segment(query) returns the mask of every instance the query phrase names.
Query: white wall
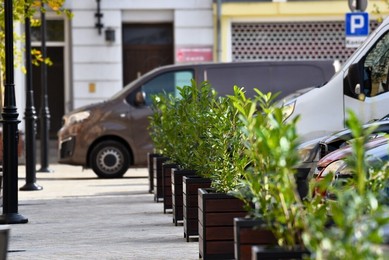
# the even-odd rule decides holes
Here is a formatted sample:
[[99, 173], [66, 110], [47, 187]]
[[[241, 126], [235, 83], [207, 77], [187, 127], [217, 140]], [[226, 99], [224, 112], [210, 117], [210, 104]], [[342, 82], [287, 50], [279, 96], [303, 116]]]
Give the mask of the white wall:
[[[74, 16], [71, 22], [71, 35], [72, 41], [71, 45], [72, 51], [72, 63], [71, 67], [73, 76], [71, 87], [73, 87], [73, 97], [68, 97], [73, 99], [73, 109], [96, 101], [104, 99], [122, 88], [122, 64], [120, 35], [121, 21], [121, 10], [116, 10], [103, 11], [102, 22], [105, 28], [101, 29], [101, 35], [95, 27], [96, 20], [94, 16], [95, 11], [95, 1], [89, 10], [73, 10]], [[105, 40], [104, 29], [110, 27], [115, 30], [116, 37], [116, 41], [108, 44]], [[89, 85], [94, 85], [95, 89], [91, 90]]]
[[[70, 84], [72, 96], [68, 97], [73, 109], [81, 106], [107, 99], [123, 87], [122, 74], [122, 57], [121, 26], [123, 22], [138, 22], [142, 23], [153, 22], [174, 22], [174, 44], [176, 48], [181, 47], [202, 46], [206, 47], [213, 46], [212, 0], [121, 0], [101, 1], [102, 22], [104, 27], [100, 36], [95, 25], [97, 21], [95, 14], [97, 10], [97, 4], [95, 0], [67, 0], [65, 6], [75, 14], [71, 22], [71, 61], [72, 78]], [[108, 44], [104, 38], [104, 29], [111, 26], [115, 31], [116, 39], [114, 43]], [[95, 91], [90, 91], [90, 85], [95, 85]]]

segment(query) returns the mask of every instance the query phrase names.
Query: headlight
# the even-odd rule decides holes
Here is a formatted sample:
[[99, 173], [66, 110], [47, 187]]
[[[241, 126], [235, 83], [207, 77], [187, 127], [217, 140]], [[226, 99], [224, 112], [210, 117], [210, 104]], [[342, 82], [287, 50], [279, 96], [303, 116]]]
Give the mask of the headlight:
[[322, 178], [323, 178], [329, 174], [331, 173], [335, 174], [335, 173], [339, 172], [339, 170], [344, 168], [346, 164], [344, 160], [340, 160], [333, 162], [328, 165], [324, 170], [320, 176]]
[[74, 114], [70, 115], [66, 123], [68, 124], [72, 124], [79, 123], [87, 119], [90, 115], [90, 111], [81, 111], [83, 112], [78, 112]]
[[352, 173], [350, 167], [347, 167], [346, 163], [345, 163], [339, 167], [337, 171], [336, 176], [339, 178], [348, 178], [352, 177]]
[[298, 150], [299, 156], [302, 162], [312, 162], [315, 157], [317, 153], [317, 148], [318, 144], [317, 143], [313, 143], [309, 145], [303, 147]]
[[284, 120], [288, 119], [292, 114], [295, 108], [296, 101], [289, 103], [285, 105], [283, 105], [283, 114]]

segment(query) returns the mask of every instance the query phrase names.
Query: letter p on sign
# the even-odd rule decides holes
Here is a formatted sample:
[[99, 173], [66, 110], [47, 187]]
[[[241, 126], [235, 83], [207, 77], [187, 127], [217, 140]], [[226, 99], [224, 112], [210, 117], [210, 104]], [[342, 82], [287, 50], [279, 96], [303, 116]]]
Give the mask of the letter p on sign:
[[354, 34], [356, 33], [356, 31], [364, 28], [364, 17], [361, 15], [356, 16], [356, 15], [351, 17], [351, 21], [350, 25], [351, 33]]
[[369, 32], [369, 22], [368, 13], [364, 12], [353, 12], [351, 13], [347, 13], [346, 16], [346, 36], [367, 36]]

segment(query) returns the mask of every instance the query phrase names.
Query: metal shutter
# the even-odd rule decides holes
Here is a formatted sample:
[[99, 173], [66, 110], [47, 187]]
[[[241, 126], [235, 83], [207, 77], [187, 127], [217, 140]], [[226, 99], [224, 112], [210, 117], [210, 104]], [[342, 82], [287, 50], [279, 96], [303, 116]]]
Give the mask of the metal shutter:
[[[343, 63], [355, 50], [354, 48], [345, 48], [345, 38], [344, 21], [317, 21], [311, 22], [308, 21], [304, 22], [283, 22], [261, 23], [232, 23], [232, 61], [265, 60], [306, 60], [329, 59], [336, 59]], [[370, 31], [374, 30], [378, 24], [376, 21], [370, 21]]]

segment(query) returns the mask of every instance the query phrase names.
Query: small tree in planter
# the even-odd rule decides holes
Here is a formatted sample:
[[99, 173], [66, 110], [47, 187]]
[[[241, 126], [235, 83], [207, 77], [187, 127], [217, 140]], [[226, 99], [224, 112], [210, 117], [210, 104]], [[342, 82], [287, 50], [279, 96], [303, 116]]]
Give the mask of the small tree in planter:
[[171, 94], [165, 94], [153, 96], [153, 103], [152, 108], [154, 113], [150, 118], [150, 135], [157, 150], [185, 169], [199, 168], [208, 158], [203, 158], [202, 161], [193, 161], [193, 154], [199, 146], [209, 126], [210, 120], [212, 116], [214, 102], [217, 93], [212, 89], [209, 83], [203, 82], [199, 87], [193, 80], [191, 86], [178, 87], [178, 97], [175, 97]]
[[[178, 198], [175, 200], [176, 191], [180, 190], [179, 186], [182, 185], [182, 176], [192, 174], [194, 169], [201, 176], [200, 166], [206, 163], [207, 157], [203, 155], [201, 161], [197, 160], [193, 160], [193, 155], [201, 145], [203, 138], [209, 127], [209, 122], [213, 112], [214, 111], [212, 107], [216, 98], [216, 93], [207, 82], [203, 82], [199, 87], [193, 80], [191, 86], [186, 86], [178, 89], [179, 93], [179, 98], [175, 98], [170, 96], [160, 96], [154, 97], [153, 103], [157, 109], [151, 118], [152, 134], [154, 142], [158, 142], [165, 155], [169, 157], [172, 161], [178, 164], [180, 171], [174, 171], [172, 194], [175, 201], [180, 202], [182, 194], [177, 194]], [[173, 204], [173, 222], [177, 223], [176, 220], [183, 217], [175, 209]], [[177, 185], [176, 189], [173, 187]]]
[[[150, 117], [151, 125], [151, 135], [156, 146], [163, 154], [169, 158], [169, 163], [175, 163], [180, 170], [194, 170], [197, 165], [192, 161], [193, 153], [197, 148], [199, 138], [208, 126], [207, 121], [208, 116], [212, 110], [210, 106], [215, 98], [216, 94], [209, 84], [204, 81], [199, 87], [194, 80], [190, 86], [178, 87], [178, 98], [171, 95], [160, 95], [153, 97], [153, 102], [154, 114]], [[165, 182], [168, 186], [164, 186], [164, 209], [172, 206], [172, 197], [169, 195], [176, 190], [171, 188], [170, 180], [171, 176], [171, 171], [163, 173]], [[180, 185], [181, 182], [177, 180], [174, 184]], [[177, 217], [173, 216], [175, 222]], [[173, 213], [177, 212], [173, 208]]]
[[[189, 238], [184, 217], [184, 205], [190, 207], [189, 202], [184, 203], [183, 184], [183, 176], [194, 176], [194, 172], [199, 176], [203, 177], [201, 169], [201, 165], [206, 163], [207, 158], [205, 154], [200, 162], [195, 160], [193, 154], [199, 149], [202, 138], [209, 127], [209, 123], [213, 110], [213, 103], [216, 98], [216, 93], [211, 87], [209, 83], [205, 82], [198, 85], [192, 80], [192, 85], [179, 88], [179, 93], [181, 98], [178, 102], [176, 111], [177, 115], [177, 119], [180, 123], [180, 138], [177, 143], [175, 156], [180, 159], [181, 168], [172, 172], [173, 219], [173, 221], [177, 226], [177, 221], [184, 220], [184, 236]], [[185, 195], [193, 196], [187, 193], [192, 189], [185, 189]], [[197, 214], [193, 220], [197, 226]], [[200, 182], [206, 186], [210, 185], [207, 182]], [[194, 195], [197, 196], [197, 191]], [[195, 179], [197, 183], [198, 178]]]
[[165, 191], [165, 171], [175, 166], [170, 159], [173, 153], [173, 144], [171, 138], [175, 134], [175, 130], [177, 127], [177, 123], [175, 109], [178, 99], [172, 94], [167, 94], [165, 93], [157, 96], [152, 96], [152, 107], [153, 113], [149, 118], [150, 123], [149, 128], [150, 136], [154, 144], [155, 153], [161, 155], [153, 157], [153, 174], [149, 173], [150, 188], [154, 193], [154, 198], [157, 202], [161, 199], [163, 199], [164, 207], [164, 213], [168, 207], [169, 208], [169, 202], [164, 199], [165, 193], [170, 195], [171, 194]]
[[[298, 163], [299, 158], [297, 153], [298, 137], [295, 127], [298, 117], [289, 123], [284, 123], [283, 108], [273, 104], [275, 96], [270, 93], [264, 94], [257, 90], [258, 95], [256, 99], [234, 100], [234, 104], [240, 112], [240, 118], [243, 123], [242, 133], [243, 131], [248, 156], [250, 160], [250, 166], [242, 172], [243, 178], [239, 187], [236, 191], [237, 195], [248, 204], [254, 205], [250, 212], [253, 217], [263, 221], [263, 228], [270, 230], [277, 240], [277, 244], [283, 248], [290, 250], [299, 247], [304, 248], [302, 237], [302, 232], [305, 228], [305, 213], [304, 206], [297, 191], [294, 168]], [[269, 241], [274, 241], [274, 237], [269, 237]]]
[[[336, 196], [336, 201], [320, 200], [316, 197], [316, 203], [307, 204], [309, 213], [307, 216], [308, 228], [305, 233], [304, 238], [305, 243], [312, 253], [315, 259], [385, 259], [380, 248], [380, 244], [383, 240], [381, 231], [384, 225], [389, 223], [387, 198], [388, 194], [384, 194], [384, 199], [382, 191], [387, 188], [389, 173], [388, 164], [384, 164], [377, 168], [373, 168], [368, 166], [364, 145], [373, 129], [364, 130], [354, 113], [350, 111], [349, 118], [346, 123], [351, 130], [354, 138], [350, 141], [353, 148], [352, 154], [346, 161], [353, 178], [348, 178], [346, 183], [342, 182], [342, 187], [337, 186], [329, 187], [328, 191]], [[329, 182], [333, 176], [329, 176]]]
[[[211, 180], [211, 185], [212, 189], [199, 189], [198, 206], [199, 204], [199, 235], [200, 255], [205, 259], [209, 257], [213, 258], [218, 257], [232, 258], [234, 254], [233, 225], [233, 219], [236, 217], [244, 217], [247, 213], [243, 202], [229, 193], [234, 190], [242, 177], [241, 172], [248, 164], [248, 159], [244, 152], [244, 146], [237, 109], [233, 106], [232, 101], [229, 97], [220, 97], [214, 101], [212, 115], [208, 120], [208, 128], [204, 135], [201, 139], [193, 157], [199, 161], [207, 159], [206, 163], [199, 163], [200, 171]], [[244, 90], [234, 86], [234, 97], [237, 99], [244, 97]]]
[[176, 119], [176, 107], [178, 103], [178, 98], [171, 93], [164, 93], [158, 95], [152, 96], [152, 102], [151, 109], [153, 110], [153, 114], [149, 118], [150, 123], [149, 126], [149, 133], [154, 145], [154, 149], [156, 153], [164, 154], [164, 156], [171, 157], [174, 152], [174, 139], [172, 139], [176, 134], [176, 130], [179, 123]]
[[[212, 186], [216, 192], [228, 193], [235, 189], [241, 178], [241, 172], [248, 164], [248, 159], [244, 152], [244, 145], [241, 130], [241, 123], [238, 117], [238, 111], [233, 105], [232, 99], [225, 97], [220, 97], [213, 100], [210, 113], [205, 121], [207, 127], [201, 136], [197, 136], [197, 147], [193, 151], [193, 160], [197, 168], [202, 175], [212, 180]], [[236, 99], [245, 98], [244, 94], [244, 90], [234, 86], [234, 96]]]

